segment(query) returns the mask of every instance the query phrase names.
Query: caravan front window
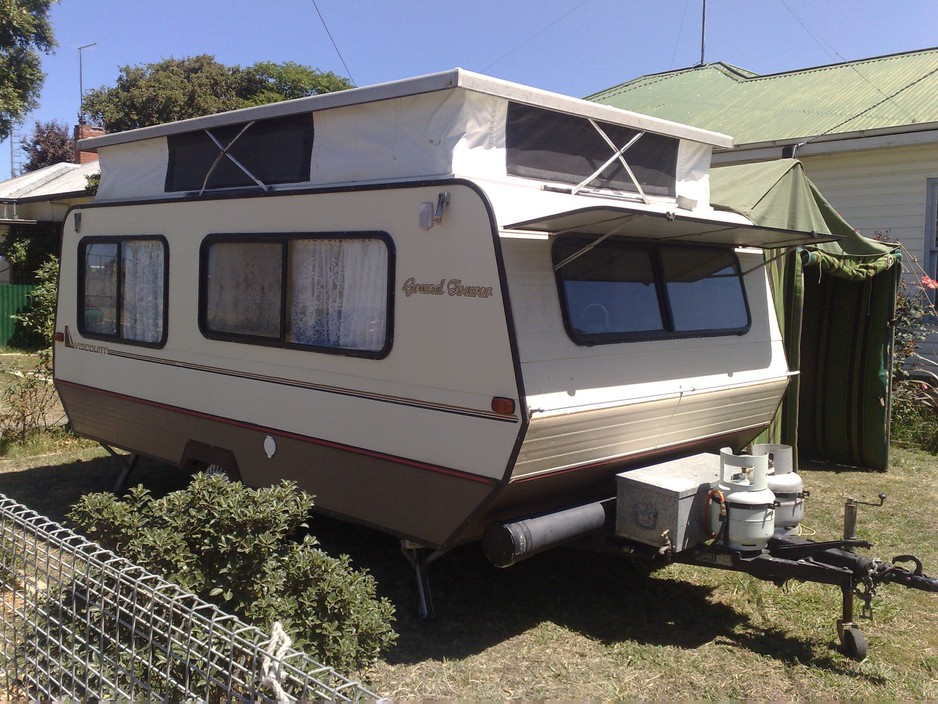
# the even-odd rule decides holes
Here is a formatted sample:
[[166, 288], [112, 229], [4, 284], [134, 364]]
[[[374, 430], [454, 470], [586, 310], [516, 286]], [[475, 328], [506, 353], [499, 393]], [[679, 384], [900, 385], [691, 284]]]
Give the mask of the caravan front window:
[[201, 329], [207, 337], [294, 348], [311, 348], [321, 351], [377, 358], [388, 354], [389, 344], [392, 265], [390, 240], [384, 233], [337, 235], [212, 235], [203, 243], [200, 318]]
[[163, 237], [134, 236], [130, 237], [93, 237], [83, 239], [79, 245], [80, 262], [78, 327], [81, 334], [88, 337], [159, 347], [165, 342], [166, 323], [166, 241]]
[[741, 334], [749, 330], [750, 318], [739, 263], [734, 253], [728, 248], [691, 245], [660, 245], [612, 239], [598, 242], [582, 237], [568, 237], [558, 239], [553, 251], [565, 324], [569, 335], [576, 343], [588, 345], [638, 340], [709, 335]]

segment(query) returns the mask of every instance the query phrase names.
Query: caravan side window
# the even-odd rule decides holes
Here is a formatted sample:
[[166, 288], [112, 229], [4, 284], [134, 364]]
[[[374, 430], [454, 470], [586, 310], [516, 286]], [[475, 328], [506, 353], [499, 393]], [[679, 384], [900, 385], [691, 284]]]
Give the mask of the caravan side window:
[[201, 259], [200, 324], [204, 335], [211, 338], [378, 358], [386, 355], [390, 347], [392, 259], [391, 239], [384, 233], [343, 233], [316, 235], [210, 235], [202, 245]]
[[165, 343], [166, 335], [167, 255], [168, 247], [165, 238], [157, 236], [130, 236], [126, 237], [85, 237], [79, 244], [79, 301], [78, 322], [79, 332], [86, 337], [111, 340], [149, 346], [160, 346]]
[[576, 343], [588, 345], [638, 340], [716, 335], [743, 334], [750, 328], [751, 320], [738, 259], [729, 248], [692, 245], [658, 245], [611, 239], [603, 241], [581, 237], [559, 238], [552, 250], [567, 333]]

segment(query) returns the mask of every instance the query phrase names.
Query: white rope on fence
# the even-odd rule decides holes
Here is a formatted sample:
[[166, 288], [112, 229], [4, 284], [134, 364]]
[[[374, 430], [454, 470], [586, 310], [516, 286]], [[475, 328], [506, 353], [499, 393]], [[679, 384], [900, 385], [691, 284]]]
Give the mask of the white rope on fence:
[[262, 660], [261, 671], [261, 684], [270, 688], [273, 692], [278, 704], [292, 704], [295, 700], [283, 689], [282, 674], [283, 659], [292, 644], [292, 640], [285, 631], [281, 623], [277, 620], [272, 627], [271, 639], [264, 649], [265, 654]]

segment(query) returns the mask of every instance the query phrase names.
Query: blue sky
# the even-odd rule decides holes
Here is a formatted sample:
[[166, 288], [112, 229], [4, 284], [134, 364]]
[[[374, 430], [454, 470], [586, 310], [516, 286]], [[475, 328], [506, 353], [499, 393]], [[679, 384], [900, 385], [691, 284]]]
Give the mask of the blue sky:
[[[85, 90], [114, 84], [120, 67], [208, 53], [227, 65], [248, 65], [260, 60], [292, 61], [348, 76], [361, 86], [459, 67], [561, 93], [581, 97], [640, 75], [693, 65], [701, 59], [701, 0], [315, 0], [127, 0], [60, 0], [51, 13], [59, 48], [42, 63], [47, 76], [40, 105], [19, 132], [30, 135], [33, 121], [55, 119], [74, 125], [79, 103], [79, 46], [96, 43], [81, 52]], [[707, 0], [705, 61], [723, 61], [764, 74], [938, 46], [938, 0]], [[10, 177], [10, 142], [0, 143], [0, 180]], [[348, 68], [344, 66], [317, 13], [317, 4]], [[18, 136], [14, 145], [15, 160], [22, 161]]]

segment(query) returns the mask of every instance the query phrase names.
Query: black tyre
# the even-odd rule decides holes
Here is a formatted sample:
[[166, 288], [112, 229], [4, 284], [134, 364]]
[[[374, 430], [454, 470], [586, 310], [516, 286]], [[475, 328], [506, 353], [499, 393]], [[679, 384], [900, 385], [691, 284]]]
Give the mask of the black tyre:
[[864, 634], [858, 629], [854, 628], [849, 628], [844, 630], [842, 638], [842, 648], [845, 655], [850, 658], [857, 661], [861, 661], [865, 659], [867, 655], [867, 645]]

